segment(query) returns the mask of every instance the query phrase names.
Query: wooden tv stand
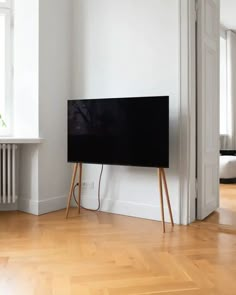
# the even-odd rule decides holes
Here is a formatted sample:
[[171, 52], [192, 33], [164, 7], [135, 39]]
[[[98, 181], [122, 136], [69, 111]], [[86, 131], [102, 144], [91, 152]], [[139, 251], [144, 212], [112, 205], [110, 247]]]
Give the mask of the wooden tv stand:
[[[173, 218], [171, 206], [168, 189], [165, 172], [164, 168], [157, 168], [158, 179], [160, 195], [161, 212], [163, 232], [165, 233], [165, 220], [164, 209], [163, 190], [163, 186], [164, 184], [164, 188], [170, 217], [172, 227], [174, 227], [174, 223]], [[78, 183], [81, 184], [82, 176], [82, 167], [83, 169], [82, 163], [75, 163], [74, 165], [71, 183], [70, 190], [68, 197], [66, 213], [66, 218], [68, 218], [71, 200], [72, 199], [75, 182], [78, 169], [79, 167]], [[80, 214], [81, 194], [81, 185], [79, 185], [78, 194], [78, 213]]]

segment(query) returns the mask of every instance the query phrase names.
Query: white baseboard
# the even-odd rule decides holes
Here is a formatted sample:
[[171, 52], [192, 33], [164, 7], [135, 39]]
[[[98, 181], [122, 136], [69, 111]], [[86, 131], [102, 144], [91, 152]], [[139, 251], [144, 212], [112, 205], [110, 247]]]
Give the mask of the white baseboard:
[[14, 211], [18, 210], [18, 204], [17, 202], [14, 204], [0, 204], [0, 211]]
[[19, 198], [19, 201], [18, 210], [24, 212], [35, 215], [39, 215], [38, 212], [39, 212], [38, 209], [38, 202], [33, 200], [27, 199]]
[[64, 196], [60, 196], [45, 200], [39, 201], [39, 215], [45, 214], [47, 213], [56, 211], [61, 210], [66, 208], [67, 196], [68, 195], [62, 195]]
[[19, 210], [28, 213], [35, 215], [40, 215], [60, 210], [66, 208], [66, 203], [67, 197], [65, 194], [64, 196], [60, 196], [49, 199], [38, 201], [27, 199], [20, 198], [19, 201]]
[[[122, 201], [120, 200], [104, 199], [101, 202], [101, 207], [100, 211], [135, 217], [154, 220], [161, 221], [161, 210], [159, 206], [155, 206], [143, 203], [143, 204], [139, 203]], [[89, 196], [85, 196], [82, 200], [82, 205], [87, 208], [92, 209], [96, 209], [97, 205], [97, 199]], [[172, 212], [174, 221], [177, 225], [179, 223], [178, 212], [172, 207]], [[170, 222], [168, 207], [165, 207], [165, 221]]]
[[[159, 206], [155, 206], [151, 205], [132, 202], [128, 202], [119, 200], [106, 199], [102, 199], [101, 203], [101, 207], [100, 211], [117, 214], [147, 219], [156, 220], [161, 221], [161, 210]], [[35, 215], [41, 215], [47, 213], [57, 211], [66, 208], [66, 204], [67, 196], [63, 196], [55, 197], [50, 199], [42, 200], [38, 202], [33, 200], [23, 199], [19, 199], [19, 210], [28, 213]], [[88, 195], [82, 198], [82, 205], [87, 208], [91, 209], [95, 209], [97, 206], [97, 199]], [[175, 223], [178, 224], [179, 220], [178, 218], [179, 214], [173, 207], [172, 209], [173, 216]], [[165, 207], [165, 218], [168, 223], [170, 220], [169, 215], [168, 208]], [[76, 204], [72, 202], [72, 206]]]

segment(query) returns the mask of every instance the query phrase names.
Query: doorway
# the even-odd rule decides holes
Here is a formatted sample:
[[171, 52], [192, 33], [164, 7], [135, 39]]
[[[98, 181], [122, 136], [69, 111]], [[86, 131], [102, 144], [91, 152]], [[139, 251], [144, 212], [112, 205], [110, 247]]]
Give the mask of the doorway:
[[236, 82], [236, 70], [235, 66], [236, 58], [236, 20], [231, 15], [231, 11], [235, 11], [236, 7], [236, 2], [225, 1], [221, 1], [220, 12], [220, 94], [220, 152], [219, 171], [220, 185], [219, 183], [220, 201], [219, 208], [205, 220], [208, 222], [232, 226], [236, 226], [236, 118], [236, 92], [235, 88]]
[[196, 32], [196, 78], [197, 83], [196, 92], [196, 103], [197, 113], [195, 140], [197, 152], [196, 153], [196, 177], [197, 189], [195, 210], [196, 208], [196, 219], [209, 223], [236, 226], [236, 20], [230, 11], [236, 11], [236, 2], [215, 0], [196, 0], [197, 13]]
[[197, 161], [196, 159], [197, 167], [196, 171], [197, 187], [197, 220], [204, 220], [213, 212], [219, 208], [219, 119], [219, 41], [220, 19], [220, 0], [197, 0], [197, 13], [196, 38], [197, 42], [196, 65], [197, 94], [196, 96], [197, 114], [196, 133]]
[[[188, 71], [188, 83], [189, 119], [190, 125], [189, 129], [190, 139], [188, 142], [190, 157], [188, 163], [190, 174], [188, 202], [186, 202], [188, 209], [188, 215], [187, 224], [197, 219], [207, 221], [217, 215], [220, 207], [219, 181], [220, 155], [220, 90], [220, 37], [220, 0], [192, 0], [187, 2], [189, 15], [188, 26]], [[182, 209], [182, 217], [184, 212]]]

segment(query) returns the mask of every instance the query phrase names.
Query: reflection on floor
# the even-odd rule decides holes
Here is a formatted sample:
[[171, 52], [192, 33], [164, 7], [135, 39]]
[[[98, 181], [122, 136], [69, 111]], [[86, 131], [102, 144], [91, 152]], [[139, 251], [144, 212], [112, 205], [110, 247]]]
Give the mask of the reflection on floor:
[[220, 187], [220, 209], [219, 209], [208, 217], [205, 221], [211, 223], [221, 224], [226, 225], [230, 225], [236, 227], [236, 184], [221, 184]]

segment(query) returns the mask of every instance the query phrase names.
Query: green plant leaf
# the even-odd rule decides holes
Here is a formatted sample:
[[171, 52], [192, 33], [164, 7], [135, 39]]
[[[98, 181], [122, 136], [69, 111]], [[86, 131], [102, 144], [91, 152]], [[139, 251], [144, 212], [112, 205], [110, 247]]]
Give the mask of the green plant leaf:
[[1, 113], [0, 116], [0, 121], [1, 127], [6, 127], [6, 124], [2, 117]]

